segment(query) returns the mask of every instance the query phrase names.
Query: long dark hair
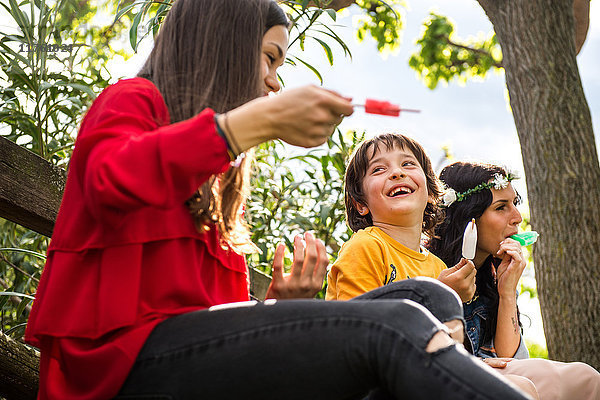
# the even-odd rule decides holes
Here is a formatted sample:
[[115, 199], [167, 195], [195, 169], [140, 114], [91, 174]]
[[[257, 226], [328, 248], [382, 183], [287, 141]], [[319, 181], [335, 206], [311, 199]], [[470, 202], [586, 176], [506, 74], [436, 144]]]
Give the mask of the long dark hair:
[[[445, 209], [445, 220], [436, 227], [434, 235], [425, 246], [449, 266], [457, 265], [462, 256], [462, 240], [464, 231], [469, 221], [473, 218], [478, 219], [491, 204], [493, 200], [493, 195], [490, 189], [484, 189], [466, 197], [463, 201], [455, 202]], [[473, 188], [482, 183], [486, 183], [493, 179], [496, 173], [507, 177], [507, 170], [500, 166], [490, 164], [463, 162], [456, 162], [445, 167], [440, 174], [440, 179], [445, 186], [461, 193]], [[499, 298], [499, 294], [492, 270], [498, 265], [500, 260], [494, 258], [490, 255], [477, 271], [476, 280], [477, 291], [479, 295], [491, 299], [493, 305], [490, 309], [490, 314], [485, 322], [483, 339], [485, 343], [495, 336]]]
[[[411, 151], [419, 163], [425, 174], [429, 199], [424, 212], [422, 230], [428, 235], [432, 235], [434, 228], [442, 218], [443, 214], [438, 205], [437, 200], [441, 193], [441, 186], [434, 172], [429, 158], [420, 144], [411, 138], [400, 134], [390, 133], [377, 136], [362, 143], [352, 156], [347, 167], [345, 177], [345, 197], [346, 219], [349, 226], [354, 232], [373, 225], [372, 217], [370, 213], [364, 216], [359, 213], [354, 203], [366, 204], [366, 198], [363, 188], [363, 181], [367, 173], [367, 169], [370, 161], [384, 145], [388, 151], [395, 147]], [[372, 155], [368, 153], [373, 149]]]
[[[226, 112], [260, 96], [263, 84], [261, 79], [260, 62], [263, 36], [268, 29], [277, 25], [290, 26], [284, 11], [272, 0], [176, 0], [163, 23], [151, 53], [138, 75], [153, 82], [161, 93], [169, 111], [172, 123], [191, 118], [206, 108], [210, 108], [218, 113]], [[215, 223], [224, 241], [235, 248], [250, 244], [247, 226], [241, 217], [241, 207], [247, 196], [251, 157], [246, 156], [239, 168], [231, 168], [219, 177], [214, 176], [201, 186], [187, 203], [199, 231], [209, 228], [211, 223]]]

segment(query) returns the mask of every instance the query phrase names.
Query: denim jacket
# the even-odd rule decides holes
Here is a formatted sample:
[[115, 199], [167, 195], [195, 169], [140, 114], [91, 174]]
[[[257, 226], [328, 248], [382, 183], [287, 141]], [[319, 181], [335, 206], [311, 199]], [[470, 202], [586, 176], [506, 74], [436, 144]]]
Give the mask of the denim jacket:
[[[467, 334], [474, 355], [481, 358], [497, 357], [494, 345], [493, 338], [485, 343], [482, 343], [484, 336], [485, 322], [489, 315], [491, 307], [494, 307], [493, 302], [489, 297], [480, 296], [468, 303], [463, 303], [463, 309], [466, 325]], [[521, 334], [521, 340], [518, 349], [512, 357], [522, 359], [529, 358], [529, 354]]]

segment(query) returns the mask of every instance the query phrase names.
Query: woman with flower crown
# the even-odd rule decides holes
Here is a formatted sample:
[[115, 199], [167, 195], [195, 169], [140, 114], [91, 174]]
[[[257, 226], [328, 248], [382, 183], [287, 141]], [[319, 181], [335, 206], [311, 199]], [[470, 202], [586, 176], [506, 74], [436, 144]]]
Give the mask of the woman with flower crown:
[[540, 400], [557, 399], [600, 399], [600, 375], [595, 369], [584, 363], [565, 363], [540, 359], [530, 359], [521, 334], [520, 316], [516, 301], [517, 285], [526, 264], [520, 244], [510, 237], [518, 232], [518, 227], [522, 219], [517, 207], [521, 199], [510, 182], [518, 177], [497, 165], [457, 162], [444, 168], [439, 177], [448, 189], [443, 197], [443, 204], [446, 208], [446, 219], [436, 227], [435, 235], [426, 246], [448, 265], [455, 265], [461, 258], [463, 233], [470, 220], [475, 219], [478, 234], [474, 264], [477, 269], [476, 280], [476, 291], [473, 299], [463, 304], [469, 342], [475, 355], [504, 375], [530, 380], [535, 387]]

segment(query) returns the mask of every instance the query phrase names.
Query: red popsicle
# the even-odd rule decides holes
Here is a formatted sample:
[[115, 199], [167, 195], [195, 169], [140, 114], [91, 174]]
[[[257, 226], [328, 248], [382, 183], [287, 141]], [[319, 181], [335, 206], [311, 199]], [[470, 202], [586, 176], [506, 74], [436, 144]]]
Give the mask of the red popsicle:
[[372, 99], [366, 99], [365, 106], [365, 112], [368, 113], [384, 115], [395, 116], [400, 116], [400, 107], [387, 101], [380, 101]]
[[387, 101], [382, 101], [371, 99], [366, 99], [364, 106], [366, 114], [367, 113], [394, 116], [398, 117], [401, 111], [412, 112], [420, 112], [420, 110], [406, 109], [401, 109], [399, 105], [393, 104]]

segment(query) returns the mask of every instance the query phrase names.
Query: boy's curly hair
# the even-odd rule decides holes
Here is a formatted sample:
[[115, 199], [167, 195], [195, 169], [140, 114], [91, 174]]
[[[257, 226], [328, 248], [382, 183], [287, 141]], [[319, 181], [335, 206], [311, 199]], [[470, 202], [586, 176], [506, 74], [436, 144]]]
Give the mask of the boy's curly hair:
[[428, 237], [433, 237], [435, 228], [443, 219], [443, 211], [439, 205], [439, 199], [442, 193], [442, 185], [433, 170], [431, 162], [421, 145], [412, 139], [400, 134], [389, 133], [377, 136], [362, 143], [350, 159], [345, 173], [345, 199], [346, 217], [349, 227], [355, 232], [373, 225], [371, 214], [363, 215], [359, 213], [355, 206], [354, 202], [361, 204], [366, 204], [366, 197], [363, 191], [363, 180], [366, 175], [369, 163], [383, 145], [388, 150], [399, 148], [411, 151], [418, 161], [426, 176], [429, 199], [424, 212], [422, 230]]

